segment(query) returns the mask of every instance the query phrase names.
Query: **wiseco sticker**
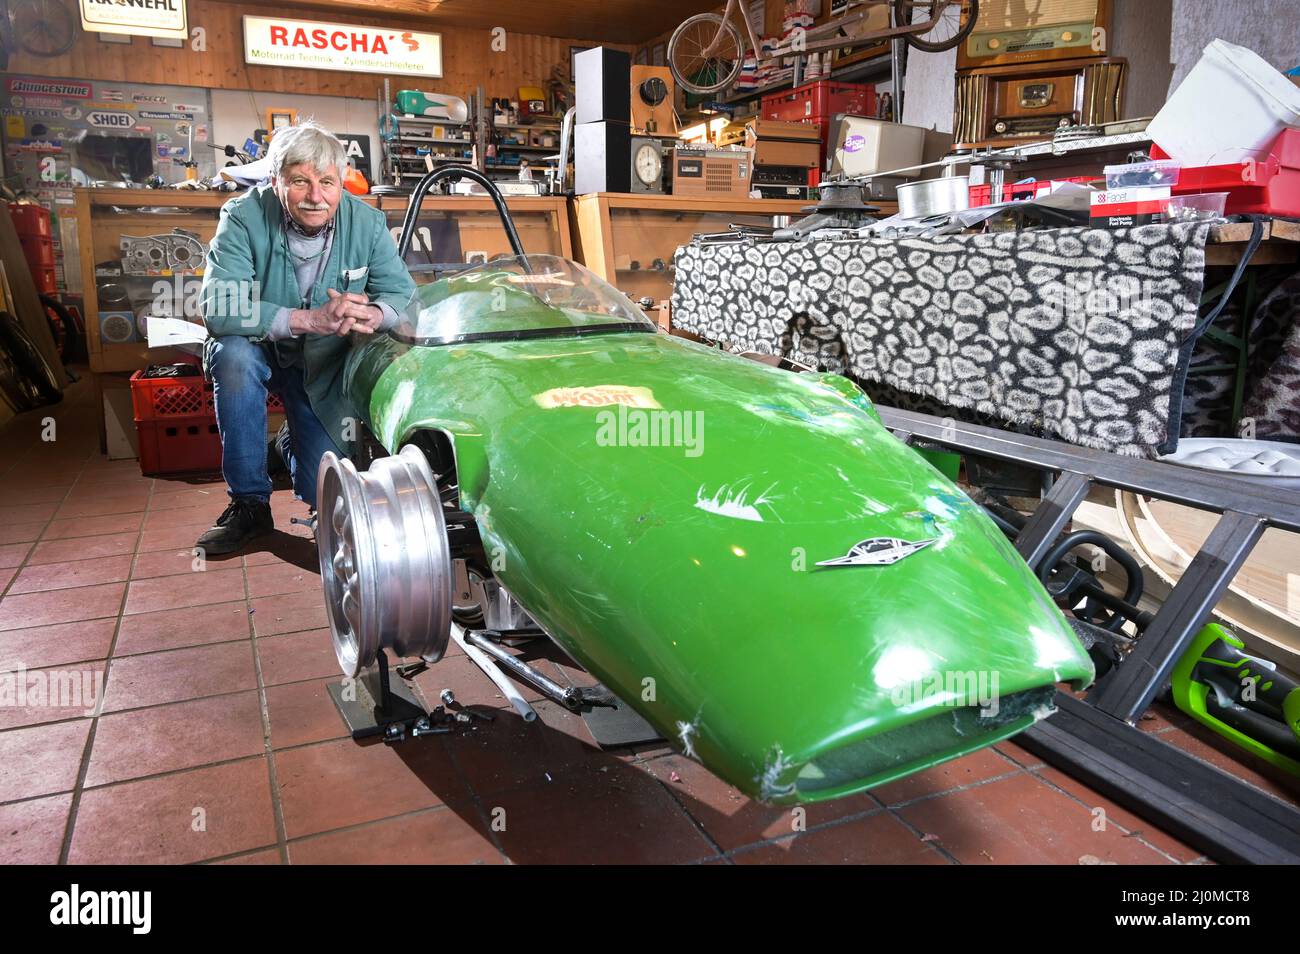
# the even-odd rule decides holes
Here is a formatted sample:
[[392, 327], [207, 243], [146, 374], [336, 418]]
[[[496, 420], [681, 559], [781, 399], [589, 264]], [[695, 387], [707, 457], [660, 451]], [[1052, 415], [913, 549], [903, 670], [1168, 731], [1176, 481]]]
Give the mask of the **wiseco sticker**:
[[125, 129], [133, 127], [136, 122], [135, 117], [128, 113], [122, 112], [95, 111], [87, 114], [86, 119], [88, 124], [97, 128], [116, 128]]
[[612, 385], [598, 385], [594, 386], [554, 388], [534, 396], [534, 401], [542, 408], [551, 409], [563, 407], [605, 407], [621, 405], [634, 408], [657, 409], [661, 407], [655, 399], [651, 390], [644, 387]]

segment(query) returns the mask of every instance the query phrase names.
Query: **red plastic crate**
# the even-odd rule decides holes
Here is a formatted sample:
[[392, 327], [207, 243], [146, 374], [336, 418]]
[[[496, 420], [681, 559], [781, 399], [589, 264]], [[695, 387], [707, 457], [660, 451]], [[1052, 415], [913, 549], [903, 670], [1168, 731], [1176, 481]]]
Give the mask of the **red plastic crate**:
[[767, 94], [762, 97], [762, 119], [785, 121], [807, 121], [815, 117], [832, 117], [840, 112], [864, 116], [876, 116], [877, 98], [874, 84], [858, 84], [837, 82], [832, 80], [817, 80], [788, 91]]
[[[1224, 214], [1262, 214], [1284, 216], [1300, 216], [1300, 128], [1287, 128], [1254, 161], [1202, 167], [1185, 167], [1181, 169], [1178, 182], [1172, 190], [1175, 195], [1229, 192]], [[1164, 159], [1170, 156], [1154, 144], [1149, 152], [1153, 159]]]
[[53, 296], [57, 294], [57, 272], [54, 266], [31, 269], [33, 280], [38, 293]]
[[[1036, 198], [1040, 190], [1046, 190], [1054, 182], [1068, 182], [1084, 184], [1095, 181], [1098, 177], [1090, 176], [1078, 176], [1058, 179], [1047, 179], [1017, 184], [1009, 183], [1003, 186], [1001, 202], [1024, 201]], [[969, 187], [970, 199], [970, 207], [975, 208], [992, 204], [992, 185], [987, 184]]]
[[8, 207], [15, 226], [15, 230], [21, 238], [25, 236], [39, 236], [48, 237], [52, 236], [51, 216], [49, 211], [42, 206], [26, 203], [9, 203]]
[[[130, 379], [135, 422], [162, 421], [199, 416], [215, 421], [212, 387], [199, 376], [146, 378], [143, 371], [136, 371]], [[270, 413], [284, 412], [283, 402], [278, 395], [268, 393], [267, 408]]]
[[33, 270], [43, 267], [55, 267], [55, 258], [53, 240], [47, 236], [27, 235], [19, 234], [20, 244], [25, 258]]
[[191, 416], [159, 420], [136, 422], [141, 471], [144, 476], [164, 476], [215, 472], [221, 470], [222, 446], [215, 419], [210, 416]]

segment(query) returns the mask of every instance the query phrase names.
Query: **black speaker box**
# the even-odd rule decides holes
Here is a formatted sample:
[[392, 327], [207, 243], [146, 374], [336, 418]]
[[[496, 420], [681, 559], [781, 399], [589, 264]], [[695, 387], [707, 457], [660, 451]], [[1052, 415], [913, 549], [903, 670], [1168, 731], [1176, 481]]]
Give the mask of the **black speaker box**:
[[581, 124], [605, 121], [631, 123], [631, 96], [630, 88], [631, 58], [626, 52], [598, 47], [574, 54], [576, 123]]
[[596, 122], [575, 126], [575, 193], [582, 194], [601, 192], [628, 193], [631, 188], [631, 131], [629, 122]]

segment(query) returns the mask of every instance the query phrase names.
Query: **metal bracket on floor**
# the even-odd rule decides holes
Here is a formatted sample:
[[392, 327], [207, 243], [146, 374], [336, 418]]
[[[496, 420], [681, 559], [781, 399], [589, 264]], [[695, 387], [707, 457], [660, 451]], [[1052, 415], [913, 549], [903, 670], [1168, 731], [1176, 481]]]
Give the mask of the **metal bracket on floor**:
[[450, 729], [435, 724], [404, 680], [391, 681], [386, 651], [380, 649], [375, 665], [365, 670], [361, 676], [328, 685], [328, 691], [355, 740], [382, 736], [386, 741], [395, 742], [423, 735], [448, 733]]
[[1019, 736], [1025, 747], [1123, 806], [1221, 862], [1300, 863], [1300, 811], [1134, 727], [1169, 678], [1173, 668], [1269, 526], [1300, 533], [1300, 502], [1295, 495], [1246, 479], [1159, 462], [1118, 456], [1097, 450], [878, 405], [884, 423], [905, 444], [919, 439], [968, 455], [1015, 463], [1060, 476], [1016, 539], [1017, 552], [1035, 569], [1094, 485], [1118, 488], [1223, 515], [1133, 649], [1082, 701], [1058, 693], [1058, 713]]

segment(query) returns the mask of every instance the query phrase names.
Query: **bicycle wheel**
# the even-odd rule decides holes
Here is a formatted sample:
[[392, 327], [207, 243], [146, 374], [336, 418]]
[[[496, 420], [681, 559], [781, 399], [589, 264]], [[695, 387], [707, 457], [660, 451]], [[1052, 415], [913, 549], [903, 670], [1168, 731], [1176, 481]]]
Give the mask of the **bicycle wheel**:
[[87, 359], [84, 326], [77, 320], [73, 313], [54, 297], [41, 294], [39, 298], [45, 310], [55, 341], [60, 360], [66, 365], [75, 361]]
[[975, 28], [978, 18], [979, 0], [894, 0], [895, 21], [901, 25], [913, 22], [913, 12], [918, 10], [921, 22], [927, 22], [934, 18], [936, 8], [942, 8], [936, 25], [924, 34], [911, 33], [905, 34], [906, 43], [923, 52], [942, 52], [959, 46]]
[[[714, 93], [725, 88], [735, 81], [742, 67], [745, 51], [744, 43], [738, 30], [721, 16], [709, 13], [692, 16], [680, 24], [673, 33], [667, 47], [668, 65], [677, 83], [690, 92], [700, 94]], [[703, 55], [710, 46], [715, 47], [709, 56]]]
[[62, 400], [62, 385], [59, 377], [44, 357], [21, 324], [9, 312], [0, 312], [0, 348], [4, 349], [17, 369], [35, 389], [42, 405], [57, 403]]
[[16, 363], [4, 348], [0, 347], [0, 395], [12, 408], [15, 413], [23, 413], [41, 406], [41, 399], [37, 388], [18, 367]]

